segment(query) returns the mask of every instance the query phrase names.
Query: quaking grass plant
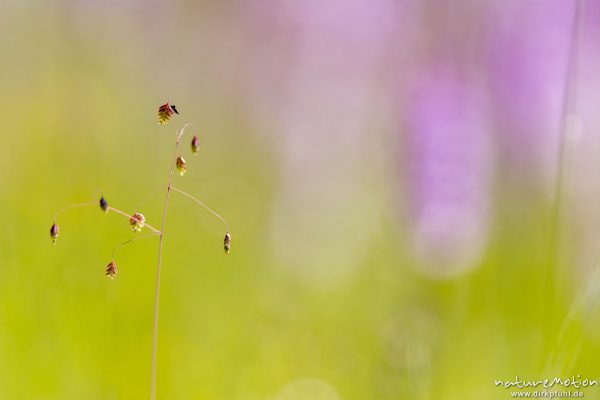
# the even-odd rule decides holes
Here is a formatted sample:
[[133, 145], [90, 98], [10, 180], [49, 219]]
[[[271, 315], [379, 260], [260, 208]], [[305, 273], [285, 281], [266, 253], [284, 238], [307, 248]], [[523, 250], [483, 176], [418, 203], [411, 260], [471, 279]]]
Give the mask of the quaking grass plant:
[[[58, 217], [63, 213], [74, 208], [93, 206], [98, 206], [106, 214], [110, 213], [125, 217], [134, 233], [139, 233], [145, 229], [151, 232], [150, 233], [132, 238], [116, 245], [113, 249], [110, 262], [105, 268], [105, 273], [108, 278], [115, 279], [118, 272], [117, 264], [115, 258], [119, 249], [123, 246], [141, 239], [158, 236], [159, 240], [156, 276], [154, 311], [152, 363], [151, 399], [156, 399], [157, 366], [158, 336], [160, 284], [163, 248], [166, 220], [171, 192], [175, 192], [184, 196], [193, 201], [211, 213], [224, 223], [226, 232], [224, 239], [224, 253], [229, 254], [231, 246], [231, 237], [228, 222], [222, 216], [195, 197], [173, 185], [173, 175], [175, 169], [182, 176], [187, 172], [187, 164], [180, 152], [180, 144], [187, 128], [194, 128], [194, 124], [186, 123], [180, 130], [176, 131], [175, 150], [171, 163], [168, 178], [161, 225], [157, 228], [147, 222], [144, 215], [139, 212], [127, 213], [110, 205], [103, 195], [96, 201], [74, 204], [64, 208], [55, 213], [53, 223], [50, 230], [50, 237], [54, 245], [59, 237]], [[168, 123], [174, 115], [179, 113], [175, 105], [168, 102], [159, 107], [158, 112], [159, 124], [164, 125]], [[192, 139], [190, 144], [192, 155], [199, 154], [200, 141], [196, 133]]]

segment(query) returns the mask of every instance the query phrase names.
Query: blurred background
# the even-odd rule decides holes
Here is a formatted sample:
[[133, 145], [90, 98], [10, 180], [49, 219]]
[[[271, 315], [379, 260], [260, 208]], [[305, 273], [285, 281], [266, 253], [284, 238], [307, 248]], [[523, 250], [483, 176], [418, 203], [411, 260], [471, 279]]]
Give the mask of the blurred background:
[[[158, 240], [151, 237], [121, 248], [115, 259], [120, 271], [114, 282], [103, 276], [114, 246], [133, 237], [125, 218], [93, 207], [73, 209], [59, 216], [60, 237], [53, 247], [48, 234], [56, 211], [71, 204], [98, 200], [101, 192], [111, 205], [129, 213], [142, 212], [150, 224], [159, 227], [176, 130], [188, 122], [196, 124], [201, 153], [192, 156], [187, 133], [182, 148], [189, 172], [173, 184], [202, 200], [230, 220], [232, 254], [223, 255], [224, 227], [217, 218], [173, 192], [167, 219], [161, 297], [157, 395], [162, 399], [334, 400], [339, 399], [510, 399], [510, 390], [495, 387], [494, 381], [578, 376], [598, 380], [600, 347], [599, 281], [595, 275], [600, 251], [600, 112], [600, 4], [592, 1], [462, 1], [328, 0], [279, 1], [3, 0], [0, 18], [0, 106], [3, 111], [0, 157], [0, 399], [133, 399], [149, 397], [154, 286]], [[170, 98], [180, 112], [166, 127], [157, 124], [156, 109]], [[585, 389], [585, 398], [600, 398], [600, 388]]]

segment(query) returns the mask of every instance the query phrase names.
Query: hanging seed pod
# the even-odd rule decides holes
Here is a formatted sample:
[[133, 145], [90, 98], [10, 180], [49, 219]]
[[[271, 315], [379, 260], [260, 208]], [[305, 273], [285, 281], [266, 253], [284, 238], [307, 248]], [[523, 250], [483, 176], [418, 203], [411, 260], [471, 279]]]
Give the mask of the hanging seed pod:
[[186, 173], [187, 169], [186, 167], [186, 163], [183, 157], [179, 156], [176, 160], [176, 167], [180, 175], [182, 176]]
[[131, 216], [129, 221], [131, 227], [134, 232], [138, 232], [141, 231], [144, 226], [145, 222], [145, 218], [144, 215], [136, 212]]
[[107, 266], [105, 272], [106, 276], [111, 279], [115, 279], [116, 275], [117, 275], [118, 269], [116, 264], [113, 259]]
[[102, 196], [100, 197], [99, 203], [101, 210], [105, 212], [106, 214], [108, 211], [108, 203], [104, 197]]
[[197, 135], [195, 135], [192, 140], [191, 143], [191, 149], [194, 155], [198, 153], [200, 144], [199, 139]]
[[55, 244], [56, 241], [59, 235], [59, 226], [54, 222], [50, 230], [50, 236], [53, 244]]
[[231, 237], [229, 233], [230, 232], [227, 232], [224, 239], [224, 249], [227, 255], [228, 254], [230, 253], [231, 243]]
[[158, 112], [159, 124], [164, 124], [168, 123], [176, 109], [167, 102], [159, 107]]

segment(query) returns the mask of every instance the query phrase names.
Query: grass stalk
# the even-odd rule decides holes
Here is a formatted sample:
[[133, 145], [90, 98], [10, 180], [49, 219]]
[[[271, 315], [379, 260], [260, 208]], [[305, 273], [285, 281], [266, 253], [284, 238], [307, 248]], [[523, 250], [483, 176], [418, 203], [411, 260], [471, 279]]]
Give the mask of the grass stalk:
[[[578, 314], [578, 308], [581, 303], [580, 298], [576, 299], [567, 316], [559, 327], [555, 317], [556, 301], [556, 287], [555, 282], [558, 278], [561, 255], [561, 228], [564, 210], [564, 199], [568, 186], [569, 166], [572, 159], [572, 147], [576, 132], [577, 112], [577, 93], [579, 50], [579, 44], [582, 28], [581, 20], [583, 9], [583, 0], [576, 0], [573, 14], [566, 72], [564, 82], [557, 167], [550, 230], [549, 257], [548, 271], [546, 275], [546, 303], [544, 307], [550, 312], [544, 316], [551, 321], [549, 334], [545, 336], [548, 342], [546, 347], [549, 351], [545, 368], [553, 369], [564, 345], [565, 332], [569, 330], [574, 321], [573, 316]], [[555, 343], [549, 342], [550, 338], [556, 339]]]
[[161, 271], [164, 238], [170, 193], [172, 188], [173, 172], [178, 153], [180, 142], [185, 130], [189, 126], [193, 126], [190, 124], [185, 124], [177, 134], [174, 155], [171, 161], [168, 178], [168, 183], [165, 198], [161, 227], [159, 235], [159, 244], [157, 264], [154, 307], [153, 330], [151, 380], [151, 400], [156, 400], [157, 376], [158, 335], [159, 323], [160, 288]]

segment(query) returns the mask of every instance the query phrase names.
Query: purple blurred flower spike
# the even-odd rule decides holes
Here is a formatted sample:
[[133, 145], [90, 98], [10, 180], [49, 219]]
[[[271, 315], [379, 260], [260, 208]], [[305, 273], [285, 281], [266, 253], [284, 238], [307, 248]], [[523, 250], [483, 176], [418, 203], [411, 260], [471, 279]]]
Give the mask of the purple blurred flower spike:
[[490, 20], [488, 56], [488, 71], [493, 92], [499, 132], [498, 138], [503, 158], [507, 160], [504, 166], [509, 171], [508, 175], [525, 181], [526, 186], [542, 182], [547, 194], [551, 194], [558, 161], [561, 118], [569, 58], [569, 45], [573, 31], [573, 19], [575, 2], [508, 1], [500, 3], [490, 3]]
[[410, 165], [409, 192], [412, 199], [414, 246], [425, 272], [429, 275], [438, 278], [454, 276], [475, 266], [485, 246], [488, 229], [488, 222], [490, 166], [489, 130], [486, 125], [485, 110], [482, 99], [476, 87], [455, 77], [450, 71], [433, 69], [418, 81], [408, 119], [409, 130], [408, 157]]

